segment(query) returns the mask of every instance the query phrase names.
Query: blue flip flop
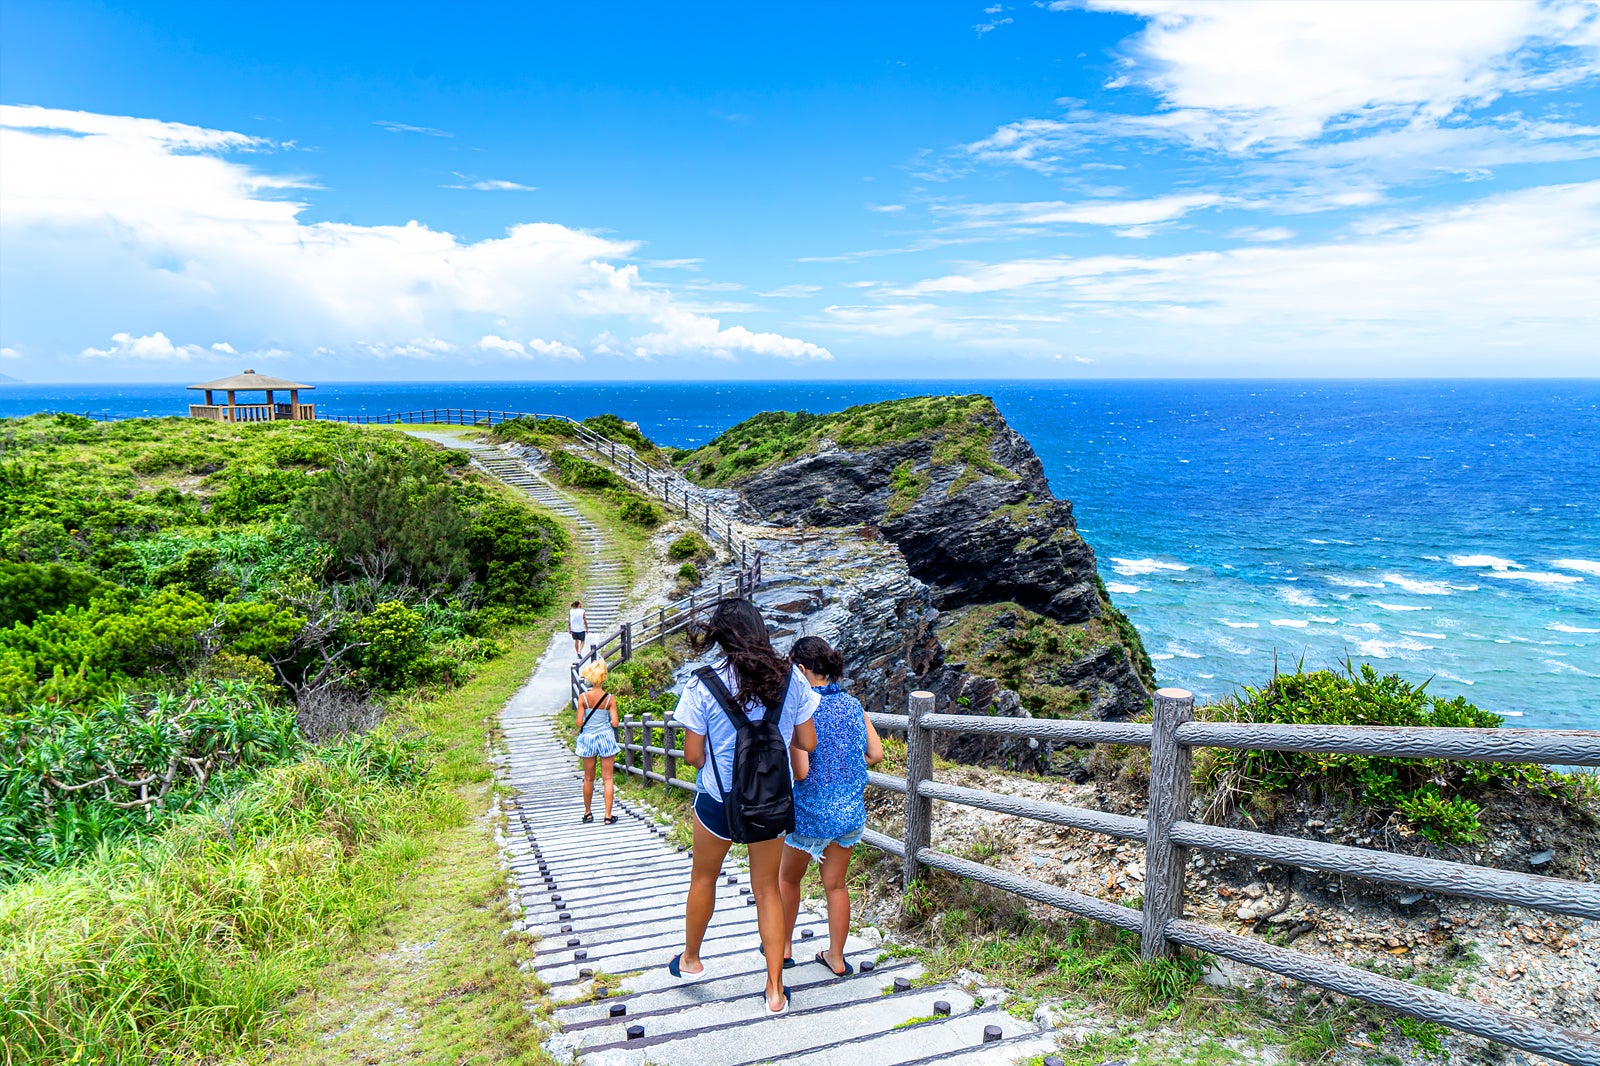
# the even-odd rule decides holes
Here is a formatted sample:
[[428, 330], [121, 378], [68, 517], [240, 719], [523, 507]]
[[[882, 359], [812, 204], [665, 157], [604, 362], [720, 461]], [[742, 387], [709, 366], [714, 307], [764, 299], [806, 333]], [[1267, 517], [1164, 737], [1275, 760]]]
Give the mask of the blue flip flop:
[[706, 975], [707, 969], [702, 962], [702, 970], [698, 972], [686, 972], [681, 969], [681, 952], [672, 958], [667, 965], [667, 969], [673, 977], [685, 982], [698, 981]]
[[774, 1011], [766, 1004], [765, 999], [766, 995], [763, 990], [762, 996], [764, 1001], [764, 1009], [767, 1016], [772, 1017], [780, 1016], [788, 1013], [792, 1003], [792, 994], [789, 986], [783, 986], [784, 1000], [784, 1005], [780, 1010]]
[[823, 951], [818, 951], [814, 957], [816, 962], [826, 967], [834, 977], [839, 978], [851, 975], [854, 971], [854, 966], [845, 959], [843, 963], [844, 969], [836, 972], [826, 958], [825, 950]]

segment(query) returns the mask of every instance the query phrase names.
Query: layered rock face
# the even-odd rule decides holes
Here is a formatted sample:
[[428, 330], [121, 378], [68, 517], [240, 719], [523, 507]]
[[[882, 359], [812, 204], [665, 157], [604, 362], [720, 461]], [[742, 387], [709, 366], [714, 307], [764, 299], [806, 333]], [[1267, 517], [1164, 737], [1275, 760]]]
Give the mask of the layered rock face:
[[934, 435], [863, 449], [845, 449], [823, 437], [814, 451], [760, 471], [737, 483], [743, 499], [765, 520], [790, 525], [825, 526], [872, 525], [903, 551], [913, 575], [930, 585], [940, 607], [1010, 600], [1065, 622], [1082, 622], [1101, 613], [1093, 551], [1077, 533], [1070, 502], [1054, 497], [1031, 445], [989, 404], [975, 419], [968, 451], [981, 448], [981, 458], [940, 454], [945, 438]]
[[[1053, 496], [1032, 446], [986, 400], [953, 398], [969, 416], [908, 437], [879, 443], [861, 441], [860, 425], [872, 426], [876, 405], [828, 417], [855, 420], [852, 446], [842, 446], [824, 431], [797, 448], [793, 435], [782, 440], [788, 454], [731, 477], [723, 476], [751, 446], [747, 431], [738, 447], [715, 443], [684, 460], [685, 469], [736, 491], [740, 506], [769, 527], [760, 540], [765, 556], [765, 583], [757, 598], [783, 647], [797, 635], [820, 635], [845, 654], [847, 686], [869, 710], [903, 713], [910, 690], [932, 691], [940, 712], [992, 715], [1124, 718], [1147, 709], [1148, 662], [1130, 625], [1102, 597], [1092, 550], [1076, 532], [1070, 503]], [[949, 758], [1037, 769], [1048, 765], [1049, 747], [1036, 741], [938, 735], [938, 751]], [[946, 641], [969, 611], [993, 611], [965, 627], [961, 655], [971, 661], [953, 661]], [[1051, 651], [1027, 650], [1032, 635], [1045, 629]]]

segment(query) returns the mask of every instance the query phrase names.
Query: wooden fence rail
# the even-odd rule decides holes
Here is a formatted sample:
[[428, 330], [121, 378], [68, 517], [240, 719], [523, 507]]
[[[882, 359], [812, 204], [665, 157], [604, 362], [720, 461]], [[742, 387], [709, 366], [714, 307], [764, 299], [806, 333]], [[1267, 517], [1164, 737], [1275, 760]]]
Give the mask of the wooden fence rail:
[[[1600, 731], [1294, 726], [1192, 721], [1193, 696], [1180, 690], [1163, 688], [1155, 698], [1151, 724], [1062, 721], [933, 713], [933, 695], [911, 693], [907, 715], [871, 713], [876, 728], [907, 734], [907, 777], [868, 772], [869, 785], [904, 796], [904, 831], [899, 838], [868, 828], [862, 842], [901, 859], [908, 887], [927, 869], [939, 870], [1138, 934], [1147, 960], [1172, 956], [1180, 946], [1220, 956], [1439, 1024], [1580, 1066], [1600, 1066], [1600, 1037], [1201, 924], [1183, 917], [1185, 868], [1189, 848], [1247, 856], [1262, 861], [1376, 880], [1448, 895], [1487, 900], [1600, 921], [1600, 885], [1208, 825], [1189, 820], [1189, 769], [1194, 747], [1205, 747], [1600, 766]], [[1137, 818], [933, 781], [932, 737], [935, 732], [1032, 738], [1043, 741], [1137, 745], [1152, 749], [1148, 816]], [[934, 802], [957, 804], [1145, 843], [1145, 898], [1139, 910], [937, 851], [929, 845]], [[637, 717], [623, 721], [622, 768], [648, 781], [692, 791], [696, 785], [677, 776], [679, 722]], [[655, 758], [665, 759], [665, 773], [655, 769]]]

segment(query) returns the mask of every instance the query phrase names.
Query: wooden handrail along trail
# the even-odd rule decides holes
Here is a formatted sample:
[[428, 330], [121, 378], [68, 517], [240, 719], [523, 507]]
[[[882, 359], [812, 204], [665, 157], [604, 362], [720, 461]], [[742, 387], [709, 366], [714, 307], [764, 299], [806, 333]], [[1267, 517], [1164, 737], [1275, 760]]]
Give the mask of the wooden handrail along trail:
[[[1205, 925], [1183, 917], [1186, 852], [1195, 848], [1594, 920], [1600, 920], [1600, 884], [1207, 825], [1188, 819], [1192, 749], [1210, 747], [1600, 766], [1600, 731], [1271, 725], [1193, 721], [1194, 697], [1181, 689], [1161, 689], [1156, 695], [1150, 724], [987, 717], [934, 712], [933, 694], [912, 692], [907, 714], [870, 714], [877, 728], [907, 734], [906, 777], [869, 773], [869, 785], [904, 795], [905, 829], [899, 838], [868, 828], [863, 842], [902, 860], [905, 886], [918, 882], [924, 869], [939, 870], [1141, 935], [1143, 957], [1150, 960], [1174, 956], [1179, 945], [1223, 957], [1570, 1064], [1600, 1066], [1600, 1037]], [[1022, 737], [1046, 741], [1141, 746], [1152, 751], [1148, 813], [1144, 819], [951, 785], [933, 780], [934, 733]], [[930, 847], [933, 803], [956, 804], [1094, 832], [1146, 845], [1145, 896], [1139, 910], [946, 854]], [[636, 717], [623, 720], [622, 768], [649, 781], [693, 791], [694, 783], [677, 777], [679, 722]]]

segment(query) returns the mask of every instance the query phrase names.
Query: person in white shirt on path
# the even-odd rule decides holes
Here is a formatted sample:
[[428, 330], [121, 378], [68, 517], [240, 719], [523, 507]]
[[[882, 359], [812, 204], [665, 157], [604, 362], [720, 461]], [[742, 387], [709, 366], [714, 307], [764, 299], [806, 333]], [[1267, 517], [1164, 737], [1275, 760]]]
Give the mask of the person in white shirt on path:
[[575, 649], [575, 656], [580, 660], [583, 655], [588, 627], [586, 612], [579, 600], [574, 600], [569, 611], [569, 633], [574, 641]]

